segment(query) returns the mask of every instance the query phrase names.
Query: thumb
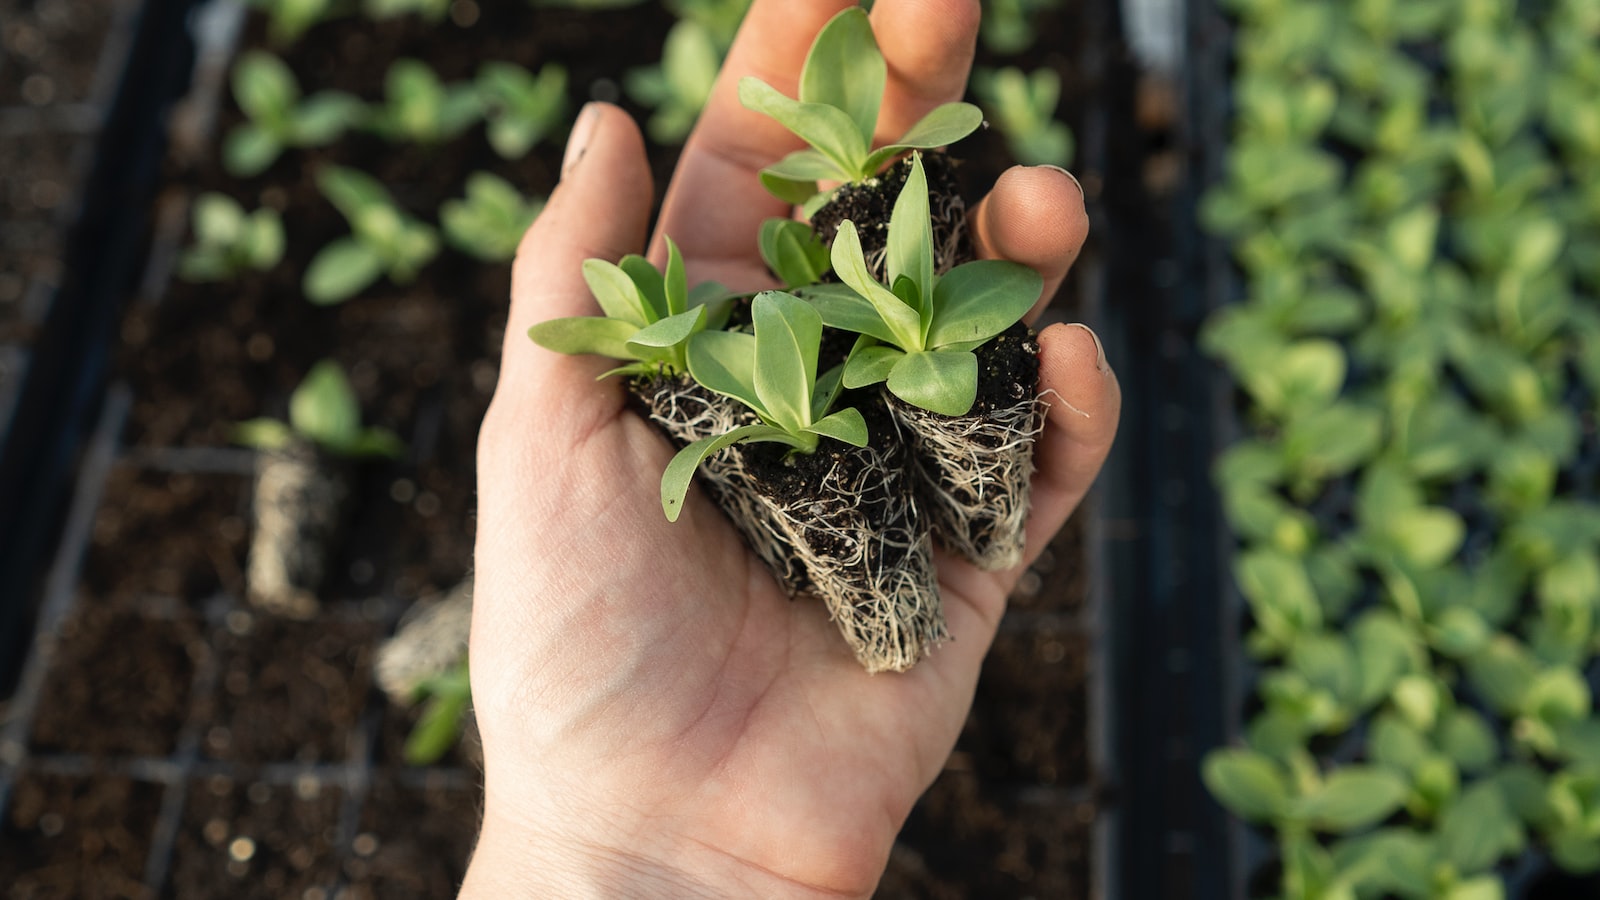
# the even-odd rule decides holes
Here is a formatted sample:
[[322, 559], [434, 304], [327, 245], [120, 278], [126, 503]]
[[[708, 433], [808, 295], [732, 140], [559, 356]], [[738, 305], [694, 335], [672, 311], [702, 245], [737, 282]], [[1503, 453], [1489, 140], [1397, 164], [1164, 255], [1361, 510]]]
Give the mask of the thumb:
[[595, 257], [612, 261], [643, 248], [653, 196], [653, 184], [639, 128], [623, 110], [610, 104], [591, 102], [580, 111], [569, 138], [559, 183], [541, 214], [522, 238], [513, 266], [511, 300], [503, 349], [501, 383], [513, 375], [527, 377], [526, 368], [548, 368], [538, 376], [589, 381], [610, 366], [605, 360], [562, 358], [533, 344], [525, 334], [530, 326], [546, 319], [599, 314], [599, 309], [582, 276], [582, 261]]

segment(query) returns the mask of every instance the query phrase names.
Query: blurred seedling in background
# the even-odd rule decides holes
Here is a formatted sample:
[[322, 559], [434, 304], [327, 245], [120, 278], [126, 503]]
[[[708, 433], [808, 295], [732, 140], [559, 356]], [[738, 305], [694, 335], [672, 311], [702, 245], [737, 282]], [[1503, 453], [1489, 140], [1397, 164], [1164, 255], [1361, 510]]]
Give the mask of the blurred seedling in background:
[[438, 252], [438, 237], [433, 228], [398, 209], [387, 190], [369, 175], [344, 167], [328, 167], [319, 172], [316, 179], [323, 193], [349, 222], [353, 233], [325, 245], [312, 260], [304, 274], [303, 289], [308, 299], [323, 306], [347, 300], [385, 275], [398, 284], [407, 284]]
[[240, 444], [262, 450], [282, 450], [297, 444], [309, 444], [335, 457], [344, 458], [397, 458], [405, 451], [405, 444], [390, 430], [374, 427], [362, 427], [359, 403], [347, 376], [336, 362], [325, 360], [315, 365], [291, 395], [287, 422], [263, 417], [236, 425], [234, 438]]
[[679, 19], [668, 32], [659, 65], [630, 69], [625, 76], [625, 85], [629, 95], [638, 102], [656, 110], [647, 123], [648, 134], [656, 143], [680, 144], [689, 133], [708, 99], [717, 74], [751, 0], [678, 0], [667, 4]]
[[338, 139], [363, 108], [359, 99], [341, 92], [324, 91], [303, 99], [301, 90], [293, 74], [279, 58], [262, 51], [250, 51], [241, 56], [232, 73], [232, 91], [235, 99], [248, 121], [235, 127], [227, 134], [222, 147], [222, 162], [228, 172], [239, 177], [250, 177], [261, 173], [273, 164], [286, 148], [324, 147]]
[[487, 138], [496, 153], [505, 159], [518, 160], [563, 126], [567, 107], [566, 93], [568, 81], [566, 70], [558, 64], [546, 63], [536, 75], [515, 63], [491, 62], [483, 65], [476, 78], [476, 89], [487, 125]]
[[1068, 126], [1054, 118], [1060, 97], [1060, 76], [1053, 69], [1041, 68], [1027, 74], [1014, 66], [1000, 69], [981, 69], [974, 73], [972, 89], [1005, 138], [1013, 156], [1024, 165], [1051, 165], [1065, 167], [1070, 165], [1074, 154], [1074, 139]]
[[504, 262], [513, 258], [524, 233], [544, 207], [542, 200], [526, 198], [504, 179], [487, 172], [476, 172], [468, 179], [465, 200], [449, 200], [440, 209], [440, 221], [446, 241], [458, 250], [488, 262]]
[[482, 108], [477, 92], [471, 84], [444, 85], [427, 64], [413, 59], [402, 59], [394, 62], [386, 73], [384, 102], [368, 110], [365, 126], [391, 142], [411, 142], [430, 146], [439, 145], [457, 136], [482, 116]]
[[428, 677], [415, 690], [413, 702], [423, 704], [420, 717], [407, 739], [403, 750], [406, 763], [418, 766], [429, 765], [439, 760], [460, 741], [470, 712], [471, 694], [468, 660], [464, 659], [443, 673]]
[[178, 266], [179, 277], [192, 282], [229, 280], [246, 270], [267, 271], [278, 265], [284, 255], [285, 239], [281, 218], [276, 210], [265, 208], [248, 213], [232, 198], [220, 193], [208, 192], [196, 197], [190, 218], [195, 242], [184, 251]]

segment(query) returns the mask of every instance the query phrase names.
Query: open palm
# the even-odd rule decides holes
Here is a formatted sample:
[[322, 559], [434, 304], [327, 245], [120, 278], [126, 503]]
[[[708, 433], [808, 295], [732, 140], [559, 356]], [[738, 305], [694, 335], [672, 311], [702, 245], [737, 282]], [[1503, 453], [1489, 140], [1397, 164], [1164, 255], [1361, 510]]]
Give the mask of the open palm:
[[[476, 598], [471, 647], [473, 689], [486, 760], [486, 821], [465, 892], [496, 896], [695, 896], [864, 895], [872, 891], [910, 806], [940, 770], [966, 715], [983, 658], [1018, 572], [983, 573], [954, 557], [939, 557], [940, 585], [953, 640], [905, 675], [865, 675], [815, 599], [790, 600], [709, 500], [694, 491], [678, 524], [665, 521], [658, 500], [659, 477], [673, 450], [651, 426], [627, 410], [621, 383], [594, 380], [608, 362], [541, 351], [524, 337], [528, 326], [543, 319], [598, 312], [578, 269], [584, 257], [615, 259], [644, 245], [652, 186], [637, 128], [616, 108], [591, 104], [576, 123], [563, 181], [518, 253], [500, 383], [480, 439]], [[789, 211], [760, 188], [754, 172], [797, 146], [787, 131], [739, 107], [733, 92], [739, 75], [752, 74], [791, 94], [812, 35], [848, 0], [757, 0], [673, 180], [653, 246], [658, 257], [666, 233], [683, 248], [692, 281], [714, 279], [744, 291], [771, 286], [754, 246], [760, 220]], [[1031, 561], [1085, 493], [1111, 444], [1119, 403], [1116, 382], [1086, 329], [1056, 326], [1042, 333], [1041, 386], [1055, 396], [1039, 446], [1027, 559]], [[958, 98], [967, 76], [979, 13], [977, 0], [879, 0], [872, 16], [891, 74], [880, 129], [896, 133], [936, 104]], [[1080, 190], [1060, 172], [1017, 168], [1006, 174], [971, 219], [980, 252], [1036, 266], [1052, 292], [1080, 248], [1087, 226]]]

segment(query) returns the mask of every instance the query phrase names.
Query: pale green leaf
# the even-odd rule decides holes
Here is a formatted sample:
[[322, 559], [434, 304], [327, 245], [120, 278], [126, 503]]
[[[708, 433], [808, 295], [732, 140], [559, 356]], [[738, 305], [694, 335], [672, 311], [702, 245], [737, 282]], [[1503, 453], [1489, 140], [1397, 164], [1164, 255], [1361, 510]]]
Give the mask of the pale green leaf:
[[869, 139], [874, 133], [887, 78], [887, 66], [875, 40], [869, 18], [864, 8], [851, 7], [834, 16], [818, 33], [807, 56], [800, 77], [799, 100], [809, 103], [828, 104], [844, 111], [855, 124], [858, 131]]
[[704, 306], [661, 319], [637, 331], [628, 342], [630, 351], [642, 348], [671, 348], [682, 344], [692, 334], [703, 327], [706, 313]]
[[647, 308], [647, 318], [652, 319], [660, 318], [667, 311], [666, 289], [665, 280], [661, 272], [644, 257], [634, 254], [625, 255], [617, 264], [631, 279], [644, 301]]
[[240, 108], [250, 118], [270, 128], [284, 121], [300, 96], [300, 89], [290, 69], [277, 56], [258, 50], [245, 53], [235, 64], [231, 78], [233, 95]]
[[757, 393], [755, 385], [756, 350], [754, 337], [750, 334], [719, 331], [704, 331], [690, 338], [687, 349], [688, 368], [695, 381], [712, 391], [738, 400], [766, 418], [766, 410]]
[[820, 315], [805, 301], [781, 292], [771, 291], [758, 294], [751, 305], [755, 336], [755, 389], [772, 422], [793, 434], [811, 423], [812, 390], [815, 384], [817, 359], [823, 325]]
[[918, 305], [921, 316], [921, 333], [926, 343], [934, 307], [934, 255], [927, 181], [919, 154], [914, 156], [911, 170], [893, 206], [889, 223], [886, 251], [887, 280], [893, 286], [903, 277], [910, 279], [921, 301]]
[[976, 398], [978, 369], [976, 356], [969, 351], [940, 350], [909, 353], [897, 362], [889, 374], [887, 386], [891, 393], [910, 404], [942, 415], [961, 416], [969, 412]]
[[921, 322], [917, 312], [873, 278], [865, 260], [858, 233], [853, 222], [846, 220], [840, 224], [831, 251], [831, 259], [835, 273], [850, 288], [870, 302], [890, 332], [890, 341], [908, 351], [924, 349], [921, 340]]
[[231, 174], [238, 177], [252, 177], [266, 170], [283, 151], [283, 144], [275, 135], [249, 122], [238, 125], [229, 131], [223, 143], [222, 158], [224, 168]]
[[1004, 260], [981, 260], [957, 266], [938, 279], [933, 300], [934, 316], [927, 343], [930, 348], [987, 341], [1021, 319], [1039, 298], [1043, 286], [1041, 276], [1030, 267]]
[[1466, 789], [1457, 801], [1444, 811], [1439, 821], [1438, 834], [1440, 856], [1464, 874], [1475, 874], [1491, 867], [1504, 855], [1520, 851], [1525, 842], [1521, 825], [1508, 807], [1499, 788], [1491, 782], [1481, 782]]
[[628, 273], [617, 265], [598, 258], [584, 260], [582, 267], [582, 273], [588, 287], [607, 317], [624, 321], [641, 328], [658, 318], [652, 310], [647, 310], [643, 296]]
[[240, 423], [233, 429], [233, 440], [242, 445], [261, 450], [276, 450], [285, 448], [293, 442], [293, 433], [286, 423], [272, 419], [259, 418]]
[[887, 380], [895, 365], [907, 355], [896, 347], [877, 345], [860, 348], [851, 354], [844, 367], [843, 378], [846, 387], [856, 389]]
[[528, 330], [529, 337], [541, 347], [565, 354], [591, 354], [626, 360], [636, 359], [637, 355], [627, 348], [627, 343], [639, 330], [635, 325], [627, 321], [596, 316], [561, 318], [549, 320], [534, 325]]
[[295, 433], [328, 448], [339, 448], [352, 443], [361, 431], [359, 406], [353, 390], [341, 367], [334, 362], [325, 360], [316, 364], [290, 397], [289, 422]]
[[668, 262], [663, 277], [665, 297], [665, 314], [671, 316], [683, 313], [688, 307], [688, 291], [684, 261], [679, 249], [669, 236], [665, 240], [668, 250]]
[[1319, 830], [1338, 833], [1354, 831], [1376, 824], [1389, 816], [1400, 807], [1408, 793], [1407, 782], [1387, 769], [1371, 766], [1353, 765], [1334, 770], [1317, 791], [1299, 799], [1294, 808], [1295, 813]]
[[302, 288], [309, 300], [319, 305], [329, 305], [347, 300], [376, 281], [383, 273], [383, 261], [362, 244], [349, 237], [336, 240], [322, 248], [312, 260], [305, 273]]
[[862, 162], [867, 155], [869, 135], [860, 134], [849, 114], [835, 107], [816, 103], [805, 103], [789, 98], [757, 78], [746, 76], [738, 84], [738, 96], [744, 106], [773, 118], [803, 139], [845, 172], [853, 173], [851, 180], [859, 180], [864, 176]]
[[862, 168], [869, 174], [874, 173], [886, 162], [905, 150], [938, 148], [957, 141], [977, 130], [983, 124], [983, 114], [979, 108], [971, 104], [960, 102], [944, 104], [932, 110], [893, 143], [873, 151]]
[[669, 521], [675, 522], [681, 513], [685, 496], [695, 473], [702, 461], [717, 452], [736, 443], [747, 441], [776, 441], [796, 446], [795, 440], [784, 431], [765, 425], [745, 425], [724, 434], [695, 441], [679, 451], [669, 463], [663, 474], [661, 484], [661, 500], [664, 513]]
[[848, 408], [821, 418], [809, 426], [805, 430], [815, 434], [832, 438], [855, 447], [865, 447], [869, 437], [867, 426], [860, 412], [853, 408]]
[[829, 249], [818, 239], [809, 226], [793, 219], [769, 218], [763, 222], [758, 237], [758, 244], [762, 258], [787, 288], [799, 288], [814, 284], [829, 269]]
[[1290, 801], [1288, 780], [1278, 764], [1261, 754], [1247, 750], [1232, 748], [1213, 751], [1206, 756], [1202, 768], [1203, 781], [1210, 792], [1229, 810], [1247, 820], [1255, 822], [1273, 822], [1282, 816]]
[[814, 306], [822, 317], [824, 324], [829, 327], [868, 336], [887, 342], [897, 342], [894, 331], [884, 322], [874, 305], [845, 284], [822, 284], [811, 286], [797, 293]]

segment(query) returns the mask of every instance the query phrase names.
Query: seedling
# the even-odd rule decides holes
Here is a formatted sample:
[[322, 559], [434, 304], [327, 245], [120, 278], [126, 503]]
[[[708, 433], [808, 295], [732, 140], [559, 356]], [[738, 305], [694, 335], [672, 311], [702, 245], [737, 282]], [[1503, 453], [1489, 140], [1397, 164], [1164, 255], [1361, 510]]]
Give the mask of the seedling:
[[237, 426], [235, 438], [241, 444], [263, 450], [282, 450], [298, 442], [310, 444], [336, 457], [349, 458], [396, 458], [404, 452], [404, 445], [392, 432], [381, 428], [361, 426], [358, 401], [342, 368], [332, 361], [323, 361], [314, 366], [290, 397], [288, 422], [264, 418], [250, 420]]
[[920, 160], [916, 160], [891, 214], [886, 262], [889, 288], [871, 277], [853, 221], [842, 223], [831, 252], [833, 267], [844, 287], [818, 286], [806, 292], [827, 325], [863, 335], [844, 370], [844, 385], [853, 389], [884, 381], [891, 393], [914, 406], [947, 416], [963, 416], [972, 408], [978, 388], [978, 363], [972, 351], [1018, 322], [1039, 297], [1043, 281], [1031, 268], [1007, 261], [983, 260], [961, 264], [941, 276], [935, 276], [927, 187]]
[[206, 192], [195, 199], [191, 219], [196, 243], [185, 251], [179, 262], [178, 275], [188, 281], [223, 281], [232, 279], [245, 270], [268, 271], [282, 260], [285, 240], [281, 218], [275, 209], [265, 208], [248, 213], [232, 198], [220, 193]]
[[364, 173], [341, 167], [329, 167], [317, 173], [318, 186], [351, 224], [353, 234], [337, 239], [320, 250], [307, 268], [302, 287], [311, 302], [325, 306], [348, 299], [385, 275], [398, 284], [407, 284], [438, 252], [438, 237], [432, 228], [402, 212], [379, 182]]
[[996, 70], [990, 69], [975, 71], [971, 88], [989, 110], [1016, 160], [1025, 165], [1044, 165], [1067, 166], [1072, 160], [1074, 148], [1072, 133], [1068, 127], [1054, 118], [1060, 95], [1060, 77], [1053, 69], [1041, 68], [1027, 74], [1014, 66]]
[[251, 5], [265, 13], [269, 21], [269, 36], [272, 42], [280, 47], [292, 43], [311, 27], [339, 15], [334, 0], [251, 0]]
[[555, 63], [546, 63], [536, 76], [517, 64], [502, 62], [488, 62], [480, 69], [476, 81], [476, 88], [487, 124], [488, 139], [497, 154], [506, 159], [520, 159], [562, 125], [567, 106], [566, 93], [568, 78], [565, 68]]
[[668, 238], [668, 265], [662, 273], [641, 256], [628, 255], [617, 264], [598, 259], [585, 260], [582, 275], [603, 311], [604, 316], [559, 318], [536, 324], [529, 329], [529, 337], [542, 347], [566, 354], [595, 354], [629, 362], [600, 376], [619, 375], [680, 374], [688, 371], [687, 343], [693, 334], [723, 326], [730, 309], [729, 294], [714, 281], [698, 285], [692, 291], [687, 287], [683, 259], [675, 244]]
[[287, 149], [325, 146], [336, 140], [363, 107], [359, 100], [347, 94], [330, 91], [320, 92], [302, 101], [300, 88], [288, 67], [276, 57], [263, 51], [249, 51], [238, 60], [232, 74], [233, 96], [249, 121], [233, 128], [224, 140], [222, 154], [223, 166], [236, 177], [251, 177], [264, 171]]
[[718, 44], [709, 29], [695, 21], [678, 21], [669, 31], [663, 45], [661, 61], [658, 66], [628, 70], [624, 84], [630, 96], [640, 103], [655, 110], [646, 124], [651, 140], [668, 145], [681, 143], [688, 135], [709, 97], [727, 48]]
[[1015, 55], [1027, 50], [1036, 40], [1038, 31], [1033, 22], [1039, 12], [1056, 8], [1061, 0], [992, 0], [984, 4], [979, 35], [986, 48], [999, 55]]
[[816, 236], [810, 227], [796, 220], [775, 218], [764, 221], [759, 233], [758, 244], [762, 258], [788, 289], [803, 288], [817, 283], [830, 267], [829, 250]]
[[444, 85], [427, 64], [413, 59], [400, 59], [391, 65], [386, 75], [384, 103], [369, 112], [366, 126], [391, 142], [410, 141], [426, 145], [436, 145], [454, 138], [483, 114], [477, 93], [470, 84]]
[[740, 81], [738, 94], [744, 106], [773, 118], [810, 144], [810, 148], [793, 152], [760, 173], [763, 184], [780, 199], [814, 208], [819, 197], [817, 181], [862, 182], [875, 176], [891, 159], [908, 150], [937, 148], [958, 141], [982, 126], [982, 112], [967, 103], [947, 103], [935, 108], [890, 144], [872, 148], [888, 71], [865, 10], [854, 6], [833, 17], [819, 33], [808, 54], [801, 74], [798, 99], [790, 98], [759, 79], [747, 76]]
[[407, 738], [403, 751], [405, 760], [409, 765], [424, 766], [436, 762], [459, 742], [470, 710], [471, 692], [468, 662], [464, 659], [447, 671], [427, 678], [416, 690], [413, 702], [424, 704], [418, 721]]
[[743, 426], [726, 433], [696, 441], [678, 453], [667, 467], [661, 482], [662, 505], [669, 521], [677, 521], [689, 485], [703, 458], [737, 443], [768, 442], [783, 444], [800, 453], [815, 453], [821, 438], [828, 437], [856, 447], [867, 446], [867, 426], [859, 410], [851, 408], [829, 413], [839, 389], [841, 370], [835, 368], [818, 377], [816, 369], [823, 322], [814, 308], [798, 298], [781, 292], [763, 292], [752, 303], [755, 335], [717, 331], [701, 333], [688, 343], [688, 368], [701, 385], [745, 404], [759, 416], [762, 423]]
[[440, 217], [445, 239], [457, 249], [488, 262], [503, 262], [513, 258], [523, 235], [543, 208], [542, 200], [525, 198], [509, 182], [488, 172], [478, 172], [470, 176], [466, 186], [466, 200], [449, 200], [441, 207]]

